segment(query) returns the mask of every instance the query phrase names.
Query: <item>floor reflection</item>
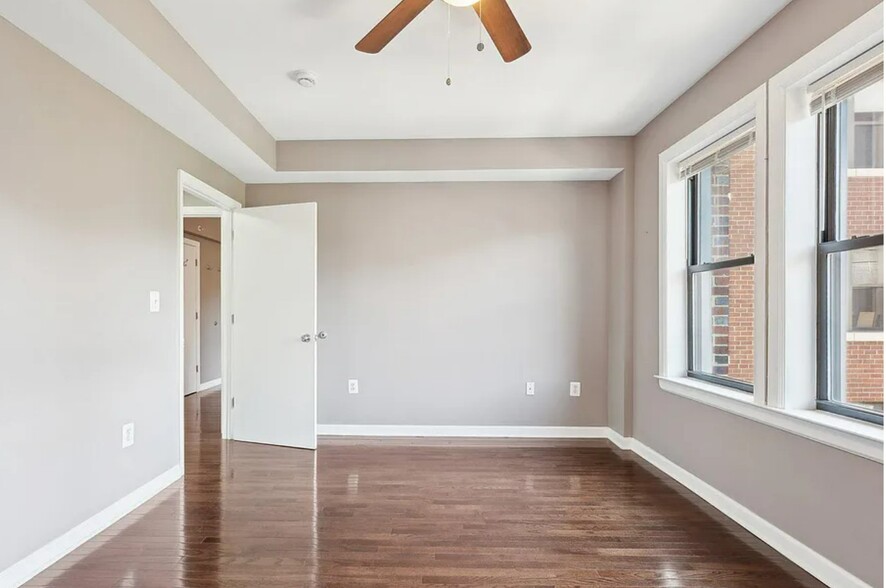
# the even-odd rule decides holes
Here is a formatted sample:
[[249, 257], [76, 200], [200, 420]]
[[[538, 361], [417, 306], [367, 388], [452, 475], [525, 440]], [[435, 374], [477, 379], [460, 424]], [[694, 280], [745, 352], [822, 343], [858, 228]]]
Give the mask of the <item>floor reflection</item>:
[[186, 398], [186, 477], [40, 575], [29, 585], [74, 588], [242, 588], [454, 586], [591, 586], [679, 588], [698, 587], [817, 587], [823, 586], [681, 486], [604, 441], [528, 440], [436, 440], [324, 439], [317, 452], [220, 440], [220, 395], [211, 391]]

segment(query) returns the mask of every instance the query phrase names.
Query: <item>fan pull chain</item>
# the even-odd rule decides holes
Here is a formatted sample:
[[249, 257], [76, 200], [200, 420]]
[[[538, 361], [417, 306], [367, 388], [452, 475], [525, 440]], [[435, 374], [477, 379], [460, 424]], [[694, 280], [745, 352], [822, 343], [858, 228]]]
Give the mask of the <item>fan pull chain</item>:
[[451, 71], [451, 5], [447, 4], [447, 71], [446, 86], [452, 86]]
[[478, 52], [482, 52], [486, 46], [483, 42], [483, 30], [484, 28], [482, 20], [483, 10], [483, 0], [479, 0], [478, 6], [479, 12], [479, 31], [477, 49]]

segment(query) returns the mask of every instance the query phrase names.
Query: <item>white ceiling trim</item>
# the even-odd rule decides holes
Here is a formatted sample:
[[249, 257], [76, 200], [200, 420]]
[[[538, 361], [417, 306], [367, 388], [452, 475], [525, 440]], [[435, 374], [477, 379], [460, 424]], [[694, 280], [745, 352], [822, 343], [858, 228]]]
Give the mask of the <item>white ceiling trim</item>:
[[107, 89], [244, 182], [266, 179], [273, 170], [203, 106], [82, 0], [0, 0], [0, 15]]
[[609, 181], [621, 172], [623, 168], [577, 168], [575, 169], [507, 169], [461, 170], [347, 171], [321, 172], [278, 172], [266, 181], [252, 182], [261, 184], [276, 183], [435, 183], [458, 182], [558, 182], [581, 181]]

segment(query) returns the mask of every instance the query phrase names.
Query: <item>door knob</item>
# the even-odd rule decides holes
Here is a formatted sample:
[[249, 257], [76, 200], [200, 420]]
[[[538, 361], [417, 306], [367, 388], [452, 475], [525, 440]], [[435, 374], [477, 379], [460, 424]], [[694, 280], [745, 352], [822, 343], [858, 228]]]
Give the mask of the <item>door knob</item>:
[[317, 333], [316, 338], [318, 340], [323, 340], [327, 338], [327, 334], [325, 331], [321, 331]]
[[306, 343], [310, 343], [312, 340], [312, 336], [309, 334], [303, 334], [300, 338], [302, 342]]

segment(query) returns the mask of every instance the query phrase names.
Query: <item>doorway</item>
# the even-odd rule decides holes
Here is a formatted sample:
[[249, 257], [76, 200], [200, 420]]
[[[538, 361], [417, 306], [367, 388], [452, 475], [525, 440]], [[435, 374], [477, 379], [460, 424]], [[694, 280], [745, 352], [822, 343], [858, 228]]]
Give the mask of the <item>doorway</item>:
[[183, 260], [183, 287], [184, 321], [183, 325], [184, 357], [183, 383], [185, 397], [200, 391], [202, 377], [200, 372], [201, 358], [201, 283], [202, 279], [201, 252], [201, 241], [184, 237], [183, 242], [184, 251]]
[[[212, 390], [219, 395], [220, 435], [222, 439], [230, 439], [230, 369], [229, 362], [231, 339], [230, 321], [222, 319], [231, 315], [232, 268], [231, 263], [232, 239], [232, 212], [242, 207], [240, 203], [184, 171], [179, 171], [178, 194], [179, 205], [180, 265], [179, 281], [181, 340], [180, 368], [182, 372], [179, 410], [181, 443], [180, 452], [181, 465], [185, 468], [185, 396], [191, 393], [201, 393]], [[215, 280], [217, 312], [210, 306], [205, 308], [202, 288], [187, 285], [189, 280], [185, 261], [188, 256], [186, 241], [196, 242], [200, 244], [198, 276], [203, 277], [202, 283], [209, 284], [208, 275], [214, 272]], [[187, 373], [193, 369], [195, 383], [189, 386], [187, 382]], [[197, 334], [189, 340], [188, 335], [189, 324]], [[211, 251], [211, 244], [217, 252], [217, 262]], [[213, 328], [208, 330], [206, 321], [211, 321]], [[201, 331], [208, 335], [200, 339]], [[189, 349], [194, 359], [188, 357]], [[196, 340], [196, 345], [188, 344]]]
[[[220, 356], [218, 401], [221, 438], [305, 449], [316, 449], [317, 391], [317, 345], [326, 335], [317, 330], [317, 203], [302, 203], [244, 209], [240, 203], [185, 172], [179, 171], [179, 233], [185, 237], [185, 221], [189, 219], [219, 219], [219, 306]], [[185, 243], [182, 236], [180, 243], [179, 279], [180, 373], [185, 371]], [[185, 378], [181, 378], [180, 402], [181, 464], [185, 468]]]

